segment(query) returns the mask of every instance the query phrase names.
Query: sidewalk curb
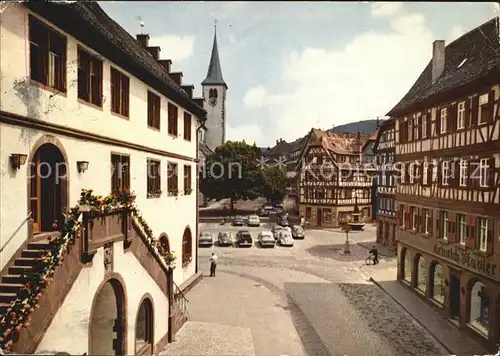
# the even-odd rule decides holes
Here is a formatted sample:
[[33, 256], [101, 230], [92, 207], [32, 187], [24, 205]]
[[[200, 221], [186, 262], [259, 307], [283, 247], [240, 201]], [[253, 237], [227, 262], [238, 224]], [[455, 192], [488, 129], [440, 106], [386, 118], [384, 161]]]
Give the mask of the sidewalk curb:
[[446, 345], [424, 324], [411, 312], [401, 303], [384, 288], [375, 280], [371, 277], [370, 276], [369, 281], [376, 285], [379, 288], [395, 302], [402, 308], [420, 325], [451, 355], [457, 355], [457, 353], [453, 351]]

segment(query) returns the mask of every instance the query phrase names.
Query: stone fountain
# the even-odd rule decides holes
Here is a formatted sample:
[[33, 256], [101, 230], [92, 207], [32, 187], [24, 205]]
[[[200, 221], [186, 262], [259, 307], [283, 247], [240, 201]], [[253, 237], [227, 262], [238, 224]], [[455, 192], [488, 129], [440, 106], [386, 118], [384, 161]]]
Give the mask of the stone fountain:
[[359, 220], [361, 215], [358, 205], [358, 200], [356, 195], [355, 200], [354, 212], [352, 214], [353, 221], [347, 224], [351, 227], [352, 232], [353, 231], [361, 231], [364, 229], [365, 223], [360, 222]]

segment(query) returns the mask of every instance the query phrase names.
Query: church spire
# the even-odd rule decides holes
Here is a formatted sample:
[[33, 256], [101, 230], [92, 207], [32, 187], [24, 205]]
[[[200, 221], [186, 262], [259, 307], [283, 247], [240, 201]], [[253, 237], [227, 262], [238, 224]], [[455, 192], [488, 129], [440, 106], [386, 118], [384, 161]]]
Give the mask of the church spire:
[[206, 78], [201, 84], [204, 85], [224, 85], [227, 90], [227, 85], [223, 79], [218, 50], [216, 28], [216, 21], [214, 27], [214, 38], [212, 51], [209, 65]]

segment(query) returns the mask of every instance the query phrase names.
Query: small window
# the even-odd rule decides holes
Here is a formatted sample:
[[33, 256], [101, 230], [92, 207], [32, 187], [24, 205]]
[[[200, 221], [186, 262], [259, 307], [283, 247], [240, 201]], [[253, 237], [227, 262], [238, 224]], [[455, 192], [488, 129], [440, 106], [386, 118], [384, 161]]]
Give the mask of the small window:
[[449, 227], [448, 213], [445, 211], [441, 211], [440, 221], [441, 227], [441, 231], [440, 231], [442, 240], [443, 239], [446, 240], [448, 239]]
[[428, 137], [427, 136], [427, 116], [425, 115], [423, 115], [421, 119], [421, 126], [422, 138]]
[[168, 163], [168, 171], [167, 186], [169, 194], [170, 195], [177, 195], [178, 193], [178, 165], [175, 163]]
[[122, 190], [130, 190], [130, 157], [128, 156], [116, 154], [112, 154], [111, 158], [112, 168], [112, 180], [111, 184], [112, 188], [111, 191], [116, 194]]
[[449, 161], [443, 161], [442, 164], [442, 184], [445, 185], [449, 185], [450, 177], [451, 176], [450, 163]]
[[161, 190], [161, 174], [160, 161], [156, 160], [148, 159], [147, 162], [147, 198], [155, 198], [161, 196], [162, 191]]
[[457, 123], [457, 129], [464, 129], [465, 127], [465, 102], [461, 102], [458, 104]]
[[148, 91], [148, 100], [147, 104], [148, 108], [148, 127], [160, 130], [161, 112], [161, 97], [150, 91]]
[[429, 230], [431, 225], [429, 224], [431, 223], [430, 218], [429, 210], [427, 209], [423, 209], [423, 225], [424, 223], [423, 229], [423, 233], [425, 234], [429, 234], [430, 231]]
[[187, 195], [191, 194], [192, 190], [192, 166], [190, 165], [184, 165], [184, 194]]
[[189, 113], [185, 112], [184, 113], [184, 139], [188, 141], [191, 141], [192, 127], [192, 117]]
[[468, 167], [468, 163], [467, 161], [462, 159], [460, 162], [459, 181], [459, 185], [462, 187], [466, 187], [467, 185], [467, 177]]
[[122, 116], [127, 117], [129, 116], [129, 77], [115, 69], [111, 67], [111, 111]]
[[488, 168], [489, 170], [488, 159], [486, 158], [484, 158], [480, 160], [479, 172], [480, 174], [480, 187], [488, 187]]
[[466, 240], [467, 236], [467, 225], [466, 216], [462, 214], [458, 214], [457, 216], [459, 240], [460, 244], [465, 245]]
[[479, 109], [478, 116], [478, 124], [482, 124], [488, 122], [490, 113], [489, 112], [488, 98], [488, 94], [484, 94], [479, 97], [479, 106], [478, 111]]
[[482, 251], [487, 251], [488, 229], [488, 219], [484, 218], [479, 218], [477, 219], [478, 227], [477, 231], [479, 243], [479, 250]]
[[173, 104], [169, 103], [168, 106], [168, 134], [169, 134], [173, 136], [177, 136], [178, 134], [178, 107]]
[[78, 98], [84, 101], [100, 107], [102, 106], [102, 84], [103, 76], [102, 78], [103, 65], [102, 61], [97, 58], [86, 51], [79, 47], [78, 50]]
[[61, 92], [66, 92], [66, 78], [67, 38], [53, 30], [30, 14], [29, 19], [30, 64], [30, 79]]
[[442, 110], [441, 108], [440, 125], [440, 133], [446, 133], [447, 129], [447, 108], [443, 108]]

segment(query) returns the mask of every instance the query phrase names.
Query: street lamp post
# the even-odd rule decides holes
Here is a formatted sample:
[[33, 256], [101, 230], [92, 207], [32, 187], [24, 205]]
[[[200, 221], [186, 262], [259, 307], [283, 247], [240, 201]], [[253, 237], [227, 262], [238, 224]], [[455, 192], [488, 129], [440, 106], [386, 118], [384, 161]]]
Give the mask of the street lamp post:
[[342, 228], [342, 231], [345, 232], [346, 236], [346, 239], [344, 249], [344, 254], [349, 254], [351, 253], [350, 249], [349, 234], [350, 230], [351, 232], [351, 226], [348, 224], [344, 224]]

